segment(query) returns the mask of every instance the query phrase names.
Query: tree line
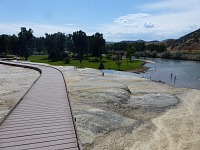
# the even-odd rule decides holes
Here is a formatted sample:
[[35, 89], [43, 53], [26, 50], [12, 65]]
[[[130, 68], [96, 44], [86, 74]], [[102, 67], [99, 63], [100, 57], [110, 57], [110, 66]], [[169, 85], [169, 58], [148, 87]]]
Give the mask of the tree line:
[[163, 44], [157, 44], [151, 43], [153, 44], [147, 44], [144, 42], [137, 42], [131, 43], [120, 42], [112, 44], [107, 44], [106, 46], [106, 50], [112, 53], [113, 50], [119, 52], [124, 52], [126, 56], [126, 58], [131, 60], [132, 56], [139, 57], [157, 57], [159, 53], [160, 54], [163, 53], [167, 51], [167, 47]]
[[17, 55], [21, 57], [23, 57], [27, 60], [30, 55], [35, 54], [48, 54], [50, 60], [55, 61], [63, 59], [67, 57], [67, 52], [73, 53], [73, 57], [75, 57], [80, 60], [81, 64], [85, 54], [90, 54], [96, 58], [96, 60], [100, 58], [103, 52], [105, 52], [105, 39], [103, 38], [103, 34], [99, 33], [95, 33], [95, 34], [91, 36], [87, 36], [85, 32], [81, 31], [76, 31], [71, 34], [67, 34], [59, 32], [57, 33], [50, 34], [46, 33], [44, 37], [35, 37], [33, 33], [35, 32], [31, 29], [28, 29], [28, 31], [25, 27], [21, 27], [21, 31], [16, 35], [8, 35], [4, 34], [0, 35], [0, 56], [4, 56], [10, 54]]
[[[180, 52], [174, 52], [174, 53], [167, 51], [167, 47], [163, 44], [151, 44], [143, 42], [132, 42], [134, 43], [119, 42], [111, 44], [106, 44], [103, 34], [97, 32], [89, 37], [85, 32], [80, 30], [76, 31], [71, 34], [67, 34], [59, 32], [51, 34], [46, 33], [44, 37], [35, 37], [34, 32], [31, 28], [27, 30], [25, 27], [21, 27], [21, 31], [16, 35], [8, 35], [4, 34], [0, 35], [0, 57], [3, 56], [9, 55], [9, 54], [18, 56], [23, 57], [27, 60], [30, 55], [35, 54], [48, 54], [48, 59], [53, 61], [64, 60], [67, 64], [70, 60], [68, 54], [71, 53], [73, 58], [79, 60], [81, 64], [85, 56], [93, 56], [97, 60], [101, 59], [103, 52], [109, 59], [113, 55], [118, 55], [117, 58], [119, 60], [123, 58], [119, 55], [125, 55], [125, 57], [131, 61], [132, 56], [135, 56], [136, 58], [143, 57], [158, 57], [172, 59], [186, 59], [186, 55], [185, 55]], [[199, 60], [199, 54], [195, 60]]]

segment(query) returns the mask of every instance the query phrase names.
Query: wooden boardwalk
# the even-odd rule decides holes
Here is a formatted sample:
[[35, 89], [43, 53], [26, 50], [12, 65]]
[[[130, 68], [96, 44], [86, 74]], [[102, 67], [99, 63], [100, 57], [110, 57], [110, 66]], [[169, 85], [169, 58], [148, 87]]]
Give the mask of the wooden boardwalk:
[[7, 63], [10, 65], [15, 65], [19, 66], [24, 67], [34, 68], [42, 72], [40, 77], [38, 79], [32, 86], [15, 108], [11, 112], [5, 119], [1, 124], [0, 129], [0, 150], [29, 150], [33, 149], [40, 150], [62, 150], [66, 149], [73, 150], [80, 150], [79, 146], [74, 121], [71, 110], [62, 73], [58, 70], [54, 68], [46, 66], [16, 63]]

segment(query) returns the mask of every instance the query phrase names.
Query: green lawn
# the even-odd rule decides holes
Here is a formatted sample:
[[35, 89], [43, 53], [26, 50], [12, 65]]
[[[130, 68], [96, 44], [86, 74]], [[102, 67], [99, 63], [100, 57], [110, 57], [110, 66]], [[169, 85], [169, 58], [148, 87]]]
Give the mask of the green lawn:
[[[79, 60], [75, 60], [72, 58], [70, 58], [70, 62], [69, 64], [65, 64], [63, 61], [59, 61], [53, 62], [47, 59], [48, 56], [46, 55], [38, 55], [36, 56], [30, 56], [28, 59], [32, 62], [46, 63], [51, 65], [62, 66], [75, 66], [80, 67], [80, 63]], [[127, 60], [123, 60], [121, 65], [120, 70], [124, 70], [123, 71], [127, 70], [131, 70], [141, 68], [143, 67], [141, 66], [143, 63], [144, 62], [137, 60], [132, 62], [128, 62], [128, 66], [127, 64]], [[87, 60], [83, 60], [83, 67], [93, 68], [98, 69], [100, 62], [93, 61], [94, 59], [94, 57], [88, 57], [88, 59]], [[109, 60], [108, 60], [105, 58], [103, 58], [102, 61], [104, 65], [105, 69], [116, 70], [118, 70], [118, 67], [115, 61]]]

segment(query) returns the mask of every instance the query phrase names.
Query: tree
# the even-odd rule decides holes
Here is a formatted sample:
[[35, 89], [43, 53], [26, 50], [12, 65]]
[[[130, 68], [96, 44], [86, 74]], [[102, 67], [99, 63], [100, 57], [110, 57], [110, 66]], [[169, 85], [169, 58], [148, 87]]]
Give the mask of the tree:
[[119, 43], [114, 43], [113, 48], [115, 51], [119, 51], [126, 50], [127, 46], [128, 46], [128, 44], [123, 42], [117, 42]]
[[102, 56], [102, 54], [105, 49], [105, 39], [103, 38], [103, 34], [97, 33], [95, 33], [92, 37], [90, 43], [93, 56], [96, 57], [97, 61], [98, 59], [98, 58]]
[[137, 52], [141, 52], [145, 51], [145, 49], [146, 47], [144, 42], [136, 42], [129, 45], [129, 47], [133, 48], [134, 47], [135, 48]]
[[29, 53], [31, 46], [31, 44], [33, 36], [33, 31], [34, 30], [30, 29], [27, 31], [25, 27], [21, 27], [21, 32], [18, 34], [19, 40], [20, 56], [25, 57], [26, 61], [28, 59], [30, 52]]
[[45, 46], [45, 38], [43, 37], [38, 37], [40, 38], [36, 38], [35, 41], [35, 46], [36, 50], [40, 55], [41, 52], [45, 52], [46, 51]]
[[134, 47], [132, 48], [127, 48], [126, 53], [126, 58], [130, 59], [128, 60], [131, 61], [131, 59], [134, 54], [136, 50]]
[[58, 52], [54, 49], [53, 48], [49, 54], [48, 59], [53, 61], [57, 61], [59, 58]]
[[118, 67], [118, 70], [120, 70], [120, 67], [122, 63], [122, 60], [120, 55], [117, 55], [116, 59], [116, 63]]
[[59, 33], [49, 34], [46, 33], [46, 35], [45, 33], [46, 37], [45, 46], [47, 47], [48, 53], [50, 53], [52, 49], [57, 49], [60, 54], [61, 55], [66, 49], [66, 45], [67, 45], [66, 41], [67, 39], [64, 33], [58, 32]]
[[9, 47], [11, 55], [12, 54], [16, 54], [14, 55], [19, 54], [18, 48], [19, 46], [19, 40], [17, 36], [15, 35], [11, 35], [13, 36], [10, 36], [9, 43]]
[[0, 53], [1, 55], [7, 53], [8, 53], [9, 37], [8, 35], [4, 35], [4, 34], [0, 36]]
[[130, 47], [126, 49], [126, 52], [127, 64], [128, 67], [128, 58], [131, 63], [132, 57], [135, 53], [136, 49], [134, 47], [130, 48]]
[[75, 52], [78, 54], [78, 58], [80, 62], [82, 68], [82, 64], [84, 52], [85, 54], [87, 50], [87, 38], [86, 33], [80, 30], [80, 31], [73, 32], [73, 38], [72, 36], [73, 40], [73, 43]]
[[73, 40], [73, 35], [72, 34], [68, 34], [66, 37], [66, 47], [68, 51], [75, 53], [74, 51]]

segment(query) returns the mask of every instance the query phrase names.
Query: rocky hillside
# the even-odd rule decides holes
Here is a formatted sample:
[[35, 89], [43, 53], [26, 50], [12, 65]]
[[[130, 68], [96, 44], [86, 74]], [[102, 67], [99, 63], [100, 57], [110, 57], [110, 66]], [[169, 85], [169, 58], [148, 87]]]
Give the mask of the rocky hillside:
[[176, 40], [171, 40], [173, 39], [163, 41], [163, 43], [164, 43], [170, 48], [168, 49], [175, 50], [200, 50], [200, 29], [197, 30], [186, 35]]

